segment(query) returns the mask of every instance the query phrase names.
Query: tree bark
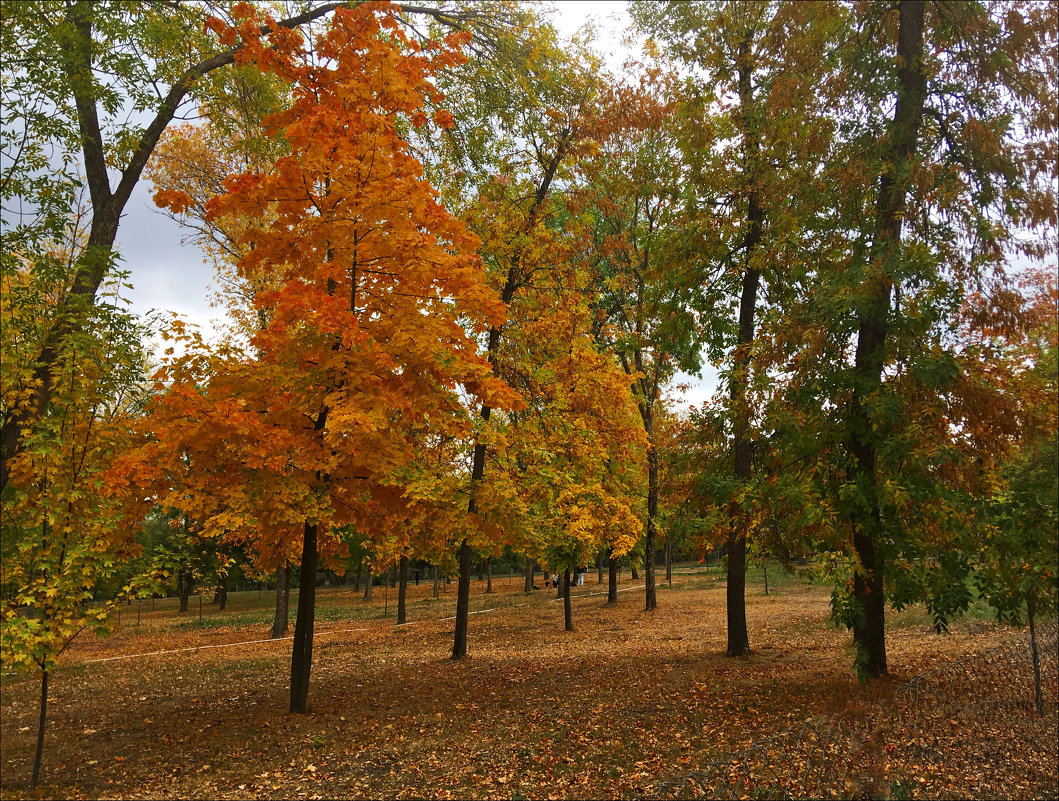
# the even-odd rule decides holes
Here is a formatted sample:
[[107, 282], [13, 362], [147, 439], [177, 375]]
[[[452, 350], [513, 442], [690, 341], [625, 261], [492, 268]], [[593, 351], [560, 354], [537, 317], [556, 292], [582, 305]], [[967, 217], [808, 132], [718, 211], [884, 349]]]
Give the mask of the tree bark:
[[564, 610], [564, 625], [565, 631], [573, 631], [570, 589], [571, 572], [568, 568], [564, 570], [561, 579], [562, 591]]
[[1040, 661], [1035, 626], [1035, 598], [1031, 595], [1027, 602], [1028, 622], [1030, 636], [1032, 660], [1034, 672], [1034, 697], [1037, 716], [1044, 716], [1044, 708], [1042, 692]]
[[224, 611], [226, 608], [228, 589], [227, 591], [227, 578], [222, 578], [219, 583], [216, 590], [216, 600], [219, 607], [219, 611]]
[[397, 620], [398, 625], [406, 623], [406, 595], [408, 572], [408, 559], [406, 555], [401, 555], [399, 565], [399, 580], [398, 597]]
[[618, 576], [619, 560], [613, 556], [613, 549], [610, 549], [608, 559], [608, 595], [607, 604], [616, 604], [618, 599]]
[[653, 407], [645, 404], [644, 424], [648, 439], [648, 513], [644, 560], [645, 586], [645, 611], [652, 613], [657, 607], [655, 580], [655, 560], [659, 487], [658, 482], [658, 458], [653, 429]]
[[303, 714], [307, 712], [307, 696], [311, 669], [315, 604], [315, 584], [317, 568], [317, 525], [306, 523], [304, 528], [298, 604], [291, 663], [290, 712]]
[[472, 556], [471, 548], [466, 537], [461, 544], [459, 556], [459, 575], [456, 616], [456, 623], [453, 649], [451, 659], [456, 660], [461, 659], [466, 656], [468, 623], [470, 579]]
[[43, 668], [41, 676], [41, 686], [37, 740], [31, 779], [31, 785], [35, 787], [39, 784], [47, 716], [48, 686], [49, 671]]
[[280, 638], [286, 636], [288, 629], [290, 582], [291, 578], [291, 565], [287, 563], [278, 567], [276, 573], [276, 587], [275, 594], [276, 598], [274, 619], [271, 634], [271, 638]]
[[597, 556], [596, 560], [597, 576], [597, 583], [602, 584], [604, 580], [603, 561], [603, 555], [601, 551]]
[[863, 500], [852, 508], [853, 544], [859, 564], [854, 576], [853, 594], [860, 612], [852, 630], [858, 653], [858, 670], [864, 677], [876, 677], [887, 674], [885, 635], [884, 559], [876, 547], [882, 535], [877, 469], [877, 438], [882, 435], [873, 430], [866, 400], [881, 390], [888, 340], [888, 322], [893, 284], [889, 263], [898, 257], [912, 158], [916, 150], [926, 91], [926, 81], [922, 64], [925, 4], [922, 0], [905, 0], [900, 4], [897, 51], [898, 73], [897, 97], [884, 169], [880, 175], [874, 237], [869, 257], [866, 285], [868, 301], [858, 312], [859, 323], [853, 375], [854, 382], [849, 405], [848, 473]]
[[374, 576], [373, 572], [369, 570], [367, 574], [364, 594], [363, 599], [366, 601], [371, 601], [373, 596], [373, 580]]
[[[738, 322], [738, 331], [730, 389], [734, 431], [733, 450], [734, 472], [737, 486], [748, 487], [752, 476], [752, 441], [749, 433], [751, 414], [748, 398], [748, 388], [751, 370], [751, 356], [755, 333], [756, 300], [761, 273], [753, 264], [763, 233], [764, 213], [755, 184], [755, 176], [750, 174], [747, 196], [747, 233], [744, 240], [746, 259], [742, 280]], [[745, 605], [746, 536], [747, 529], [744, 511], [738, 503], [731, 503], [732, 522], [727, 538], [728, 560], [726, 603], [728, 636], [726, 655], [737, 656], [750, 652]], [[740, 41], [738, 59], [738, 90], [740, 98], [744, 150], [748, 164], [756, 164], [760, 147], [757, 132], [749, 121], [749, 112], [754, 102], [751, 78], [754, 68], [751, 56], [751, 42], [749, 33]]]
[[179, 601], [179, 607], [178, 611], [182, 613], [188, 611], [190, 593], [192, 588], [192, 580], [190, 575], [186, 571], [182, 570], [177, 573], [177, 585]]
[[527, 556], [526, 558], [524, 591], [528, 593], [533, 590], [534, 570], [534, 564], [532, 559]]
[[666, 538], [665, 553], [666, 579], [667, 586], [672, 587], [672, 551], [671, 542], [668, 534]]
[[493, 592], [492, 585], [492, 562], [490, 557], [487, 557], [485, 569], [486, 571], [486, 577], [487, 585], [485, 590], [486, 594], [490, 594]]

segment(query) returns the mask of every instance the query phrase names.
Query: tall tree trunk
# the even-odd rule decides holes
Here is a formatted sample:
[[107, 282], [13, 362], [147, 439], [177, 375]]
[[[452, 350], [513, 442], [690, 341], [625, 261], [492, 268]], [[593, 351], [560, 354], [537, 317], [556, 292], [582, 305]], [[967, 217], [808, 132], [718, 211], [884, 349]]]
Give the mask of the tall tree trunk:
[[271, 638], [280, 638], [286, 636], [288, 628], [290, 584], [291, 578], [291, 565], [287, 563], [278, 567], [276, 573], [276, 587], [275, 594], [276, 598], [274, 619], [271, 634]]
[[526, 556], [524, 591], [528, 593], [533, 590], [534, 568], [534, 564], [532, 558]]
[[571, 572], [568, 568], [564, 570], [561, 579], [562, 591], [564, 606], [564, 626], [566, 631], [573, 631], [570, 589]]
[[312, 656], [315, 603], [315, 586], [317, 567], [317, 525], [306, 523], [304, 528], [298, 604], [292, 652], [291, 667], [290, 713], [307, 713], [307, 696], [310, 676]]
[[638, 572], [634, 563], [630, 559], [630, 566], [629, 564], [631, 575], [631, 579], [634, 581], [638, 580], [639, 576]]
[[399, 565], [399, 583], [398, 598], [397, 621], [398, 625], [406, 623], [406, 595], [408, 572], [408, 559], [406, 555], [401, 555]]
[[439, 587], [440, 579], [438, 571], [436, 566], [432, 566], [433, 586], [433, 596], [436, 601], [439, 596]]
[[597, 574], [597, 583], [602, 584], [604, 579], [603, 562], [603, 553], [601, 552], [597, 554], [596, 562]]
[[477, 562], [478, 576], [478, 581], [485, 581], [485, 560], [481, 558]]
[[645, 587], [645, 611], [654, 611], [657, 607], [655, 580], [655, 558], [657, 530], [656, 525], [658, 510], [658, 456], [653, 427], [653, 408], [649, 405], [645, 405], [647, 412], [643, 417], [648, 440], [648, 515], [644, 559]]
[[224, 611], [226, 608], [228, 589], [227, 588], [227, 578], [222, 578], [219, 583], [216, 592], [217, 601], [219, 606], [219, 611]]
[[486, 577], [487, 585], [485, 590], [486, 594], [490, 594], [493, 592], [492, 585], [492, 564], [491, 557], [486, 557]]
[[459, 575], [456, 616], [456, 624], [453, 649], [451, 659], [456, 660], [461, 659], [466, 656], [467, 648], [468, 615], [469, 609], [469, 595], [472, 554], [468, 540], [464, 538], [461, 543], [459, 558]]
[[366, 601], [371, 601], [373, 596], [373, 581], [374, 577], [373, 572], [369, 570], [367, 574], [364, 594], [363, 599]]
[[[739, 311], [737, 342], [730, 385], [734, 433], [733, 450], [734, 472], [737, 486], [744, 487], [749, 485], [752, 473], [752, 442], [749, 430], [751, 417], [748, 395], [751, 367], [751, 355], [755, 332], [756, 299], [760, 280], [760, 271], [751, 265], [756, 256], [763, 232], [764, 212], [751, 174], [747, 200], [747, 233], [744, 241], [746, 258], [742, 281]], [[726, 595], [728, 641], [726, 653], [730, 656], [737, 656], [750, 652], [745, 605], [746, 546], [747, 529], [745, 511], [734, 502], [730, 508], [732, 523], [728, 535], [728, 569]], [[746, 161], [756, 164], [759, 147], [758, 135], [749, 117], [754, 100], [751, 78], [754, 68], [751, 57], [751, 41], [749, 33], [740, 41], [738, 60], [738, 86], [741, 108], [741, 123]]]
[[873, 430], [867, 399], [880, 392], [888, 344], [888, 321], [893, 283], [889, 265], [899, 253], [911, 163], [916, 149], [927, 83], [922, 66], [925, 4], [922, 0], [903, 0], [900, 5], [897, 51], [898, 83], [895, 110], [879, 185], [874, 237], [870, 253], [866, 286], [868, 301], [858, 312], [858, 334], [853, 374], [853, 390], [848, 406], [849, 431], [847, 472], [865, 500], [852, 509], [853, 545], [860, 564], [854, 576], [853, 596], [861, 612], [852, 628], [857, 651], [860, 675], [873, 678], [887, 673], [885, 633], [884, 559], [876, 547], [882, 535], [877, 469], [877, 438], [884, 435]]
[[616, 604], [618, 599], [618, 578], [619, 560], [613, 556], [613, 549], [609, 549], [608, 562], [608, 604]]
[[39, 784], [47, 716], [48, 684], [49, 673], [48, 669], [43, 669], [41, 676], [41, 685], [37, 739], [31, 781], [31, 786], [35, 787]]

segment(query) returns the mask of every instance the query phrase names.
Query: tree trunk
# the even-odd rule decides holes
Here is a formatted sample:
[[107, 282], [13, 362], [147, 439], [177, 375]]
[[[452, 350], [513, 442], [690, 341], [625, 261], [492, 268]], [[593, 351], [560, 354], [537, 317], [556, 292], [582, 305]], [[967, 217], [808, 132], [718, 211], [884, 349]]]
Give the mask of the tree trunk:
[[280, 638], [286, 636], [288, 628], [290, 584], [291, 578], [291, 565], [287, 563], [277, 568], [276, 577], [276, 587], [275, 592], [276, 598], [274, 619], [271, 634], [271, 638]]
[[371, 601], [373, 596], [373, 573], [369, 570], [366, 577], [366, 584], [363, 599], [366, 601]]
[[638, 580], [639, 576], [638, 572], [634, 563], [630, 559], [630, 563], [631, 579], [634, 581]]
[[769, 594], [768, 578], [767, 571], [768, 564], [767, 560], [763, 560], [763, 566], [764, 588], [765, 595], [768, 596]]
[[179, 612], [183, 613], [188, 610], [190, 593], [192, 588], [192, 580], [190, 575], [185, 571], [181, 570], [177, 575], [177, 585], [179, 601]]
[[490, 594], [493, 592], [492, 585], [492, 562], [490, 557], [486, 557], [486, 577], [487, 585], [485, 590], [486, 594]]
[[613, 549], [610, 548], [608, 558], [608, 595], [607, 604], [616, 604], [618, 599], [618, 578], [619, 560], [613, 556]]
[[528, 593], [533, 590], [534, 568], [533, 560], [527, 556], [526, 558], [524, 591]]
[[478, 581], [485, 581], [485, 560], [480, 558], [477, 563], [478, 577]]
[[561, 579], [562, 592], [564, 605], [564, 626], [566, 631], [573, 631], [570, 590], [571, 571], [568, 567], [563, 573]]
[[227, 578], [222, 578], [218, 586], [216, 593], [217, 600], [219, 607], [219, 611], [224, 611], [226, 608], [228, 589], [227, 588]]
[[436, 567], [432, 567], [433, 583], [433, 596], [436, 601], [439, 596], [439, 587], [440, 579], [439, 574]]
[[668, 534], [666, 538], [665, 553], [666, 579], [667, 586], [672, 587], [672, 548]]
[[41, 676], [41, 685], [37, 739], [31, 781], [31, 786], [35, 787], [39, 784], [47, 716], [48, 684], [49, 670], [43, 669]]
[[459, 556], [459, 573], [456, 618], [456, 623], [452, 656], [453, 660], [461, 659], [466, 656], [467, 648], [467, 640], [470, 582], [472, 563], [472, 555], [471, 548], [467, 539], [462, 539]]
[[597, 556], [596, 561], [597, 574], [598, 578], [597, 583], [602, 584], [604, 579], [603, 562], [603, 555], [601, 551]]
[[307, 713], [307, 697], [312, 657], [315, 597], [315, 585], [317, 566], [317, 528], [315, 524], [306, 523], [304, 527], [299, 594], [291, 663], [290, 713]]
[[659, 492], [658, 479], [658, 456], [653, 429], [653, 413], [648, 406], [648, 411], [644, 418], [645, 429], [648, 437], [648, 515], [644, 559], [645, 587], [645, 611], [653, 612], [657, 607], [655, 580], [656, 523], [658, 512], [658, 496]]
[[353, 592], [359, 591], [360, 587], [360, 580], [362, 573], [362, 566], [359, 564], [354, 574], [353, 587]]
[[[761, 241], [764, 219], [764, 212], [758, 192], [750, 187], [747, 199], [747, 233], [745, 239], [745, 262], [738, 315], [738, 331], [730, 388], [734, 432], [733, 443], [734, 476], [738, 487], [749, 487], [752, 475], [752, 443], [749, 429], [752, 415], [748, 399], [751, 365], [751, 355], [755, 334], [756, 299], [760, 281], [760, 271], [751, 265]], [[727, 656], [738, 656], [750, 652], [745, 605], [746, 543], [746, 513], [737, 502], [730, 505], [732, 523], [728, 533], [728, 570], [726, 592], [727, 627], [728, 631]], [[738, 87], [741, 109], [741, 125], [747, 163], [756, 163], [760, 147], [757, 132], [750, 120], [750, 111], [755, 102], [751, 78], [755, 66], [751, 59], [751, 41], [748, 33], [739, 43], [738, 66]]]
[[1032, 659], [1034, 671], [1034, 692], [1035, 708], [1038, 716], [1044, 716], [1044, 708], [1042, 692], [1040, 661], [1035, 626], [1035, 598], [1031, 596], [1028, 600], [1027, 607]]
[[397, 625], [406, 623], [406, 597], [408, 565], [408, 559], [406, 555], [402, 555], [400, 558], [398, 575], [399, 575], [398, 603], [397, 614]]
[[885, 634], [884, 560], [876, 545], [883, 534], [877, 475], [877, 440], [886, 434], [873, 429], [867, 399], [876, 395], [882, 387], [888, 341], [888, 320], [894, 283], [887, 267], [899, 251], [911, 162], [916, 149], [926, 89], [922, 63], [925, 4], [922, 0], [906, 0], [900, 4], [897, 51], [898, 83], [895, 111], [879, 183], [875, 228], [864, 293], [869, 300], [858, 312], [859, 325], [853, 373], [853, 391], [848, 405], [849, 429], [847, 473], [865, 500], [852, 508], [853, 544], [860, 565], [854, 576], [853, 596], [861, 612], [852, 629], [858, 653], [858, 672], [864, 677], [875, 677], [887, 674]]

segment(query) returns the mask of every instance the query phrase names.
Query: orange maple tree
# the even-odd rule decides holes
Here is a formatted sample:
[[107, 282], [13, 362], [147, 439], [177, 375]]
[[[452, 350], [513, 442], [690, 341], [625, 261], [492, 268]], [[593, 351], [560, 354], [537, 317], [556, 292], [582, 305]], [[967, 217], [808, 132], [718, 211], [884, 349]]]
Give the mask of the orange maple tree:
[[[311, 661], [314, 581], [318, 558], [343, 555], [342, 531], [352, 527], [365, 536], [392, 531], [393, 520], [406, 520], [410, 507], [443, 500], [431, 493], [447, 485], [423, 478], [436, 470], [421, 443], [469, 433], [470, 420], [463, 394], [498, 408], [509, 408], [518, 397], [491, 372], [473, 337], [502, 322], [503, 307], [486, 284], [475, 237], [439, 203], [405, 137], [411, 128], [428, 124], [423, 99], [440, 100], [430, 76], [459, 58], [456, 37], [422, 46], [405, 38], [390, 4], [371, 3], [336, 11], [332, 27], [311, 43], [265, 18], [268, 36], [261, 36], [258, 12], [247, 3], [235, 7], [236, 27], [212, 23], [225, 43], [241, 45], [239, 60], [281, 77], [291, 85], [291, 105], [267, 121], [285, 136], [291, 151], [265, 172], [230, 177], [226, 193], [209, 202], [208, 214], [259, 221], [238, 234], [244, 248], [235, 268], [246, 285], [274, 287], [253, 296], [268, 324], [251, 336], [247, 347], [231, 341], [207, 348], [198, 334], [177, 325], [172, 335], [186, 350], [159, 374], [161, 392], [148, 419], [155, 442], [140, 451], [139, 480], [153, 480], [163, 504], [190, 513], [216, 536], [247, 541], [262, 559], [301, 539], [301, 581], [291, 674], [291, 711], [305, 712]], [[181, 192], [161, 192], [155, 200], [177, 212], [192, 200]], [[466, 514], [452, 523], [473, 529], [478, 520]], [[448, 124], [442, 111], [433, 123]]]

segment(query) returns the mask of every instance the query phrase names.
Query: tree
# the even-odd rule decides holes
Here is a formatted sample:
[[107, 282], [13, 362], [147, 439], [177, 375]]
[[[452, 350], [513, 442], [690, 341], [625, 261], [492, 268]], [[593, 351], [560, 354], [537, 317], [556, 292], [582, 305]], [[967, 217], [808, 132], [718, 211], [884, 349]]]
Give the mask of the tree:
[[762, 312], [781, 307], [791, 264], [804, 257], [802, 247], [790, 245], [792, 237], [816, 210], [805, 190], [825, 153], [832, 125], [814, 90], [831, 68], [832, 37], [841, 18], [831, 3], [798, 4], [689, 2], [639, 6], [634, 16], [639, 26], [666, 44], [668, 54], [693, 70], [675, 138], [686, 163], [704, 241], [701, 258], [721, 272], [701, 278], [715, 298], [732, 297], [737, 308], [734, 321], [720, 320], [716, 312], [706, 320], [710, 350], [724, 359], [730, 402], [723, 416], [731, 446], [727, 479], [717, 474], [711, 495], [716, 503], [727, 493], [727, 515], [732, 522], [726, 526], [728, 655], [737, 656], [750, 651], [745, 605], [745, 567], [748, 542], [756, 533], [753, 521], [761, 517], [752, 458], [761, 438], [762, 395], [767, 394], [768, 374], [757, 365]]
[[[0, 421], [0, 490], [8, 483], [8, 462], [22, 447], [26, 430], [48, 405], [52, 367], [63, 350], [62, 339], [72, 333], [83, 298], [93, 302], [116, 257], [115, 244], [121, 216], [164, 130], [194, 102], [210, 98], [215, 88], [214, 73], [235, 63], [240, 44], [219, 42], [215, 30], [205, 27], [207, 14], [237, 14], [243, 4], [131, 4], [4, 0], [1, 42], [5, 123], [0, 139], [4, 160], [0, 194], [5, 231], [14, 251], [39, 252], [41, 242], [59, 239], [80, 179], [77, 162], [89, 189], [91, 210], [87, 245], [80, 253], [72, 279], [61, 297], [55, 326], [41, 343], [36, 362], [37, 400]], [[393, 5], [404, 28], [419, 36], [416, 20], [432, 20], [447, 30], [479, 29], [476, 52], [485, 59], [495, 50], [496, 30], [503, 30], [512, 12], [508, 7], [463, 4], [456, 6]], [[345, 3], [328, 1], [275, 23], [286, 30], [311, 30], [312, 22], [328, 17]], [[144, 126], [128, 122], [131, 109], [149, 118]]]
[[690, 216], [680, 189], [683, 179], [680, 159], [675, 159], [672, 122], [675, 104], [664, 97], [664, 78], [656, 74], [641, 89], [619, 88], [613, 93], [601, 118], [607, 121], [598, 155], [583, 167], [589, 188], [583, 202], [594, 219], [594, 241], [585, 254], [593, 266], [598, 290], [599, 340], [614, 355], [631, 381], [631, 389], [647, 440], [647, 508], [644, 558], [646, 611], [656, 609], [654, 568], [658, 510], [658, 452], [655, 424], [663, 388], [679, 369], [696, 372], [700, 363], [700, 331], [695, 283], [690, 274], [689, 243], [696, 239], [694, 218]]
[[[3, 594], [0, 603], [0, 652], [4, 664], [19, 670], [41, 670], [40, 712], [32, 784], [39, 782], [47, 714], [49, 676], [60, 654], [86, 627], [105, 634], [108, 616], [119, 599], [91, 607], [94, 586], [117, 574], [122, 561], [138, 553], [127, 509], [104, 490], [103, 473], [128, 444], [129, 418], [137, 412], [146, 360], [140, 345], [141, 328], [121, 306], [122, 275], [115, 275], [106, 283], [104, 301], [94, 305], [79, 303], [76, 334], [66, 337], [51, 366], [49, 402], [27, 433], [25, 446], [9, 464], [10, 478], [2, 493]], [[75, 217], [66, 242], [37, 253], [8, 251], [5, 243], [0, 301], [0, 323], [4, 332], [0, 357], [0, 397], [5, 418], [18, 417], [37, 403], [35, 358], [57, 315], [71, 312], [61, 301], [75, 275], [79, 248], [84, 246]], [[126, 585], [118, 597], [133, 591]]]
[[[940, 629], [970, 601], [968, 592], [948, 592], [967, 585], [971, 564], [963, 542], [975, 525], [975, 501], [984, 493], [977, 459], [989, 460], [1003, 438], [1005, 405], [978, 406], [973, 371], [959, 357], [960, 308], [975, 290], [998, 300], [1008, 291], [1007, 260], [1014, 255], [1041, 257], [1053, 247], [1047, 234], [1054, 226], [1054, 194], [1049, 188], [1055, 165], [1054, 80], [1044, 57], [1055, 37], [1055, 8], [1030, 5], [929, 5], [907, 1], [896, 8], [851, 5], [850, 29], [858, 34], [839, 43], [839, 70], [820, 83], [819, 93], [836, 107], [837, 136], [816, 184], [827, 196], [812, 226], [814, 258], [792, 275], [792, 295], [772, 328], [774, 363], [784, 367], [782, 399], [774, 409], [791, 457], [822, 502], [823, 519], [812, 522], [830, 550], [848, 550], [853, 573], [835, 589], [833, 611], [836, 622], [853, 630], [859, 674], [868, 678], [886, 673], [885, 606], [926, 601]], [[812, 442], [795, 432], [796, 426], [811, 433]]]
[[[457, 392], [502, 409], [515, 400], [478, 354], [472, 334], [499, 323], [503, 309], [483, 282], [482, 264], [474, 255], [478, 241], [438, 203], [402, 131], [430, 123], [422, 109], [424, 96], [437, 96], [430, 77], [458, 59], [455, 39], [421, 48], [407, 39], [390, 6], [336, 10], [331, 28], [308, 47], [301, 36], [267, 20], [267, 41], [252, 8], [243, 5], [237, 27], [211, 22], [227, 46], [240, 41], [239, 62], [256, 64], [290, 82], [292, 104], [269, 121], [283, 132], [292, 152], [267, 173], [238, 175], [229, 181], [227, 194], [212, 201], [210, 215], [240, 215], [261, 221], [245, 231], [238, 269], [249, 285], [259, 274], [279, 275], [279, 289], [255, 295], [254, 302], [267, 309], [268, 325], [249, 339], [249, 353], [230, 343], [208, 350], [189, 333], [189, 353], [168, 368], [169, 385], [154, 407], [151, 423], [160, 455], [192, 454], [200, 469], [186, 472], [165, 502], [189, 506], [207, 529], [247, 538], [259, 553], [268, 552], [295, 527], [301, 532], [301, 583], [291, 671], [291, 711], [305, 712], [311, 660], [314, 582], [318, 559], [341, 555], [343, 526], [369, 535], [405, 519], [409, 501], [418, 500], [416, 478], [433, 471], [413, 445], [424, 436], [465, 436], [469, 422]], [[170, 209], [190, 201], [169, 195]], [[477, 526], [474, 516], [464, 516], [459, 525]]]

